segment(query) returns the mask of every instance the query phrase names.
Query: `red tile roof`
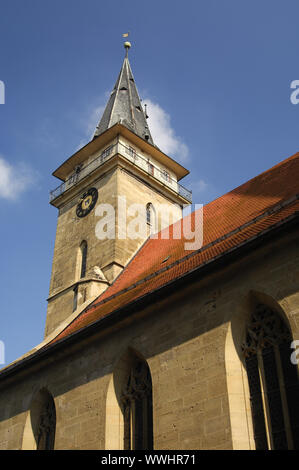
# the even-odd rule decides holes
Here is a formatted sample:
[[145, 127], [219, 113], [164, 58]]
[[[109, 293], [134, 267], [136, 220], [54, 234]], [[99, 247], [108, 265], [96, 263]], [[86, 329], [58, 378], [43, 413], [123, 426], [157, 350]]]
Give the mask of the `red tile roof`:
[[[219, 257], [265, 231], [272, 229], [299, 211], [299, 152], [272, 168], [203, 207], [203, 247], [199, 250], [191, 251], [185, 250], [185, 238], [177, 240], [171, 238], [167, 239], [148, 239], [110, 287], [57, 336], [52, 343], [62, 339], [90, 325], [98, 320], [167, 284]], [[191, 222], [192, 229], [194, 229], [195, 212], [188, 217]], [[173, 225], [169, 231], [172, 233]]]

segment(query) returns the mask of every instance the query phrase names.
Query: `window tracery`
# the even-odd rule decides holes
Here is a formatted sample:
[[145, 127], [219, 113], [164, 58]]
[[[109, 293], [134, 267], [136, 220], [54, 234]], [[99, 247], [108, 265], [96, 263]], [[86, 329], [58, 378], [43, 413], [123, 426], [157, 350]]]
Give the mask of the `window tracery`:
[[146, 363], [140, 359], [135, 359], [130, 372], [127, 383], [122, 392], [121, 399], [123, 408], [124, 422], [124, 450], [153, 449], [153, 434], [152, 411], [152, 383], [149, 369]]
[[50, 396], [47, 401], [44, 405], [41, 411], [39, 419], [37, 434], [37, 450], [53, 450], [54, 448], [55, 433], [56, 421], [56, 417], [55, 406], [52, 398]]
[[290, 346], [292, 338], [290, 330], [279, 314], [260, 303], [252, 314], [246, 333], [246, 337], [242, 347], [247, 372], [250, 394], [256, 449], [299, 449], [299, 413], [298, 398], [299, 388], [297, 368], [290, 362]]

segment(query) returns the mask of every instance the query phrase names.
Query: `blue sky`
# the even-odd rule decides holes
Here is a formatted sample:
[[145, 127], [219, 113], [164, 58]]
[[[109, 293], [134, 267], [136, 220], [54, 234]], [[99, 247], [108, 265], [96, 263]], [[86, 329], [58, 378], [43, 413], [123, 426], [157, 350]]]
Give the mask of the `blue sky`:
[[5, 343], [5, 363], [9, 363], [39, 343], [43, 337], [57, 218], [56, 209], [48, 204], [49, 190], [60, 184], [51, 175], [55, 169], [89, 139], [117, 77], [124, 55], [122, 34], [130, 30], [130, 61], [141, 98], [151, 104], [149, 110], [158, 145], [190, 170], [190, 174], [182, 183], [193, 191], [195, 203], [206, 203], [239, 185], [299, 150], [299, 107], [290, 102], [291, 82], [299, 78], [298, 55], [299, 34], [298, 29], [299, 4], [295, 1], [196, 0], [104, 1], [94, 0], [0, 0], [0, 79], [5, 85], [5, 104], [0, 104], [0, 165], [1, 269], [0, 340]]

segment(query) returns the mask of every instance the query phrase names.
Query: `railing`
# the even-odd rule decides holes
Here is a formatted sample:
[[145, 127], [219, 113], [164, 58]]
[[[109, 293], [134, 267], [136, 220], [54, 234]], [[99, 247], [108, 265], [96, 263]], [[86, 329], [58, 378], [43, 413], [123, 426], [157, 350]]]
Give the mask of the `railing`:
[[50, 193], [50, 203], [87, 176], [104, 163], [115, 155], [120, 154], [136, 166], [142, 169], [159, 181], [186, 199], [191, 203], [192, 201], [192, 192], [181, 185], [173, 178], [169, 174], [167, 170], [163, 170], [150, 162], [144, 157], [136, 153], [134, 148], [125, 146], [125, 145], [119, 142], [116, 144], [112, 145], [104, 150], [102, 153], [83, 168], [78, 168], [76, 172], [67, 180], [52, 191]]
[[97, 157], [79, 171], [74, 173], [70, 178], [60, 185], [57, 188], [50, 192], [50, 202], [51, 202], [66, 191], [72, 187], [91, 173], [100, 166], [106, 161], [114, 155], [113, 150], [118, 145], [116, 144], [101, 152], [103, 153]]

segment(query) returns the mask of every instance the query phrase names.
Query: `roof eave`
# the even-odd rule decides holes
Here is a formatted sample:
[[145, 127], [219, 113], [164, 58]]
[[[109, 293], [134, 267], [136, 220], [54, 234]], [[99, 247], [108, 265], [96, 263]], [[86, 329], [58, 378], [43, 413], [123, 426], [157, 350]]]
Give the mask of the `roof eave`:
[[164, 153], [157, 147], [148, 142], [120, 123], [117, 123], [108, 129], [100, 135], [92, 140], [76, 152], [70, 157], [51, 174], [64, 182], [77, 165], [81, 164], [89, 157], [105, 146], [119, 134], [122, 135], [132, 142], [143, 151], [153, 156], [158, 161], [172, 170], [176, 174], [178, 181], [189, 174], [189, 171], [170, 157]]

